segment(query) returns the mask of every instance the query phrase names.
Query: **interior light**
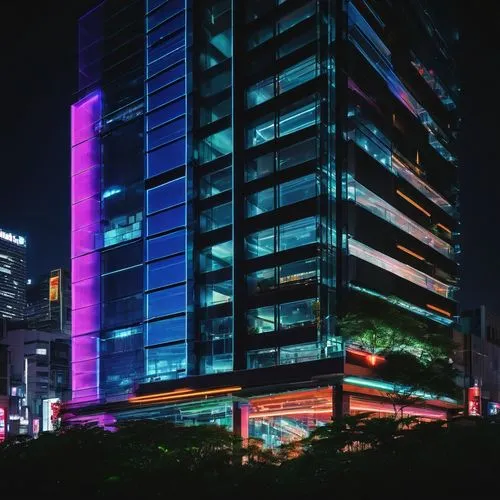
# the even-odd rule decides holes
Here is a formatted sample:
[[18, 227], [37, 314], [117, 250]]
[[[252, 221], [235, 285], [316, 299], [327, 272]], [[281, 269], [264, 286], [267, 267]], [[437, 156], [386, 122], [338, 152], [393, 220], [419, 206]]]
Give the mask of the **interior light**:
[[452, 315], [451, 313], [445, 310], [431, 304], [426, 304], [426, 308], [427, 307], [430, 309], [440, 313], [448, 317], [451, 317]]
[[410, 250], [403, 246], [398, 244], [398, 245], [395, 246], [400, 250], [416, 258], [421, 261], [424, 261], [425, 259], [425, 258], [418, 254]]
[[399, 190], [397, 190], [396, 193], [416, 208], [430, 218], [431, 214], [420, 205], [408, 196], [403, 193]]

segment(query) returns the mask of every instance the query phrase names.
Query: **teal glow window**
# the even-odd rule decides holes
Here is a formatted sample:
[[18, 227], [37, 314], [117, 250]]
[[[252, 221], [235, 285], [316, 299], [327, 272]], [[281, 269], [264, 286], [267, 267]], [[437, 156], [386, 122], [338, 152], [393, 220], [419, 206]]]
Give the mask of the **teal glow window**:
[[279, 250], [281, 251], [317, 242], [317, 222], [316, 217], [309, 217], [307, 218], [296, 221], [280, 226], [279, 231]]
[[204, 249], [200, 253], [200, 272], [209, 272], [231, 266], [233, 261], [233, 254], [232, 241], [228, 241], [226, 242], [217, 244]]
[[248, 127], [246, 137], [246, 143], [247, 147], [252, 147], [266, 142], [275, 138], [275, 133], [274, 116], [270, 115], [266, 116], [261, 118]]
[[317, 179], [315, 174], [311, 174], [306, 176], [283, 183], [279, 187], [279, 201], [280, 207], [288, 205], [311, 198], [316, 197], [318, 193]]
[[278, 77], [278, 91], [280, 94], [292, 89], [314, 78], [318, 75], [318, 67], [315, 56], [311, 56], [303, 61], [283, 71]]
[[200, 217], [200, 228], [201, 232], [206, 232], [230, 225], [232, 222], [232, 203], [231, 202], [224, 204], [215, 206], [201, 212]]
[[271, 348], [269, 349], [264, 349], [254, 350], [248, 351], [247, 356], [247, 369], [254, 369], [270, 367], [277, 365], [277, 348]]
[[258, 105], [268, 100], [273, 98], [275, 94], [274, 85], [275, 87], [274, 77], [269, 77], [251, 86], [246, 92], [247, 96], [247, 107], [250, 108]]
[[232, 151], [232, 131], [231, 127], [213, 134], [201, 140], [198, 146], [198, 159], [200, 164], [206, 163], [231, 153]]
[[250, 295], [264, 293], [276, 289], [276, 273], [275, 268], [271, 268], [267, 269], [263, 269], [253, 273], [247, 274], [247, 290]]
[[200, 182], [200, 198], [205, 199], [230, 190], [232, 186], [232, 167], [228, 167], [221, 170], [207, 174], [201, 177]]
[[286, 329], [314, 324], [316, 317], [316, 309], [317, 299], [313, 298], [286, 303], [280, 304], [279, 308], [280, 314], [280, 329]]
[[253, 258], [262, 256], [274, 253], [275, 243], [275, 233], [274, 228], [270, 228], [249, 235], [246, 239], [246, 254], [247, 258]]
[[271, 174], [274, 172], [275, 162], [275, 153], [269, 153], [268, 154], [255, 158], [251, 160], [247, 161], [245, 168], [245, 180], [248, 182]]
[[174, 379], [185, 376], [186, 368], [186, 347], [184, 343], [172, 345], [146, 349], [147, 369], [147, 374], [151, 381], [156, 381]]
[[317, 102], [315, 98], [310, 98], [287, 108], [284, 111], [280, 116], [279, 123], [279, 135], [284, 136], [308, 127], [315, 124], [317, 120], [318, 110]]
[[272, 332], [276, 331], [276, 315], [275, 306], [273, 305], [249, 310], [247, 314], [247, 328], [249, 334], [259, 334]]
[[232, 323], [232, 316], [226, 316], [224, 317], [216, 318], [200, 321], [200, 328], [202, 340], [209, 340], [215, 338], [222, 337], [226, 338], [227, 336], [231, 335], [233, 330]]
[[210, 283], [204, 284], [200, 286], [200, 303], [202, 307], [207, 307], [218, 304], [230, 302], [232, 301], [232, 281], [230, 280], [217, 283]]
[[304, 260], [290, 263], [280, 266], [279, 273], [279, 281], [280, 287], [304, 283], [315, 282], [318, 278], [318, 258], [312, 258]]
[[313, 361], [321, 359], [322, 350], [320, 344], [314, 343], [307, 343], [303, 344], [298, 344], [280, 347], [279, 364], [281, 365], [286, 364], [290, 364]]
[[259, 215], [275, 209], [274, 191], [274, 187], [267, 189], [247, 196], [246, 201], [246, 216], [251, 217]]

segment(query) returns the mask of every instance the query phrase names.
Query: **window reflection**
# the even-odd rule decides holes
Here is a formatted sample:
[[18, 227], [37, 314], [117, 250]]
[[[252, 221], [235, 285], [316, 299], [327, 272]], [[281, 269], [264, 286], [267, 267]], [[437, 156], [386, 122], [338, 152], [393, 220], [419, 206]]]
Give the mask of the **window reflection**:
[[220, 228], [232, 224], [232, 203], [230, 202], [225, 204], [212, 207], [201, 212], [200, 217], [200, 228], [201, 232], [206, 232]]

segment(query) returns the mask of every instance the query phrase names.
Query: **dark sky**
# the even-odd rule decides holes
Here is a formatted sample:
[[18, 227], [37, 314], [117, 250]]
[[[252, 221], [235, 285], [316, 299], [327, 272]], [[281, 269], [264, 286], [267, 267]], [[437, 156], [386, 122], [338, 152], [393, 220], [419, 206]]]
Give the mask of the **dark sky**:
[[[69, 265], [69, 227], [70, 223], [69, 196], [69, 109], [76, 86], [76, 19], [94, 4], [94, 0], [46, 0], [22, 9], [14, 2], [4, 2], [12, 6], [0, 8], [2, 60], [2, 118], [0, 178], [0, 227], [27, 234], [29, 244], [28, 259], [29, 275], [33, 277], [62, 265]], [[462, 259], [462, 307], [469, 307], [483, 303], [500, 313], [500, 259], [499, 254], [500, 204], [500, 101], [497, 93], [500, 58], [496, 0], [455, 1], [463, 10], [461, 49], [458, 61], [461, 68], [463, 125], [460, 139], [461, 165], [463, 254]]]

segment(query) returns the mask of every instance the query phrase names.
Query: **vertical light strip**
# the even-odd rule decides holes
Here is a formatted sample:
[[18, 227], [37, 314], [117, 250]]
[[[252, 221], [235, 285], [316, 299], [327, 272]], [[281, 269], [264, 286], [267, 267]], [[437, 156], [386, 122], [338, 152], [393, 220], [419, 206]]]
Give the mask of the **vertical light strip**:
[[71, 107], [71, 201], [72, 209], [71, 232], [72, 286], [72, 396], [74, 401], [91, 401], [99, 398], [99, 376], [98, 341], [95, 334], [100, 328], [100, 262], [96, 241], [100, 225], [100, 187], [101, 175], [100, 142], [97, 129], [102, 112], [102, 98], [100, 90], [88, 95]]

